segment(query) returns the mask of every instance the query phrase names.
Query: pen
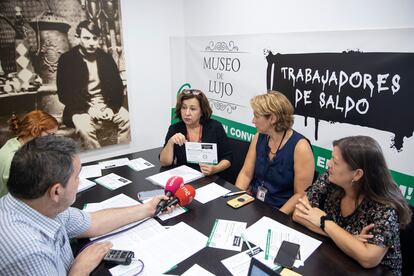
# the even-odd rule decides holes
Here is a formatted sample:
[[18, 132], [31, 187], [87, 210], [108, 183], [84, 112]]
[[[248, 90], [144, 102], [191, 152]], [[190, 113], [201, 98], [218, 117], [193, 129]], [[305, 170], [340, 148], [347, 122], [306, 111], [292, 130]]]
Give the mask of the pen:
[[246, 244], [250, 252], [252, 257], [253, 257], [254, 253], [252, 248], [250, 244], [246, 238], [244, 236], [242, 232], [241, 237], [242, 239]]
[[266, 241], [265, 256], [265, 260], [268, 260], [269, 258], [270, 245], [272, 233], [271, 229], [268, 229]]
[[230, 192], [224, 195], [223, 197], [226, 198], [231, 196], [238, 195], [246, 193], [246, 191], [237, 191], [235, 192]]

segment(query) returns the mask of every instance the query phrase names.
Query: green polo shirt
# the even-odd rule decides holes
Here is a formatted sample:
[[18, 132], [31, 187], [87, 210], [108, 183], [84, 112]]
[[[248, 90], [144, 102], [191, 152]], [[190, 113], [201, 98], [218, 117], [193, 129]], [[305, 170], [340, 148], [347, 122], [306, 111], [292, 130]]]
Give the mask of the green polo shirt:
[[21, 146], [20, 142], [18, 141], [16, 136], [16, 138], [11, 139], [6, 142], [0, 150], [0, 197], [1, 197], [7, 193], [7, 183], [9, 176], [11, 162], [15, 153]]

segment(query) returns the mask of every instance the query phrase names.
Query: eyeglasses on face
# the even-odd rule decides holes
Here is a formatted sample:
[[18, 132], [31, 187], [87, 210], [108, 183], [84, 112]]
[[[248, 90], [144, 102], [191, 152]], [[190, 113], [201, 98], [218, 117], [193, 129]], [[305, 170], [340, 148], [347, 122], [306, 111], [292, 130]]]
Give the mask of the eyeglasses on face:
[[182, 93], [186, 94], [199, 95], [203, 92], [202, 91], [198, 89], [186, 89], [182, 90]]

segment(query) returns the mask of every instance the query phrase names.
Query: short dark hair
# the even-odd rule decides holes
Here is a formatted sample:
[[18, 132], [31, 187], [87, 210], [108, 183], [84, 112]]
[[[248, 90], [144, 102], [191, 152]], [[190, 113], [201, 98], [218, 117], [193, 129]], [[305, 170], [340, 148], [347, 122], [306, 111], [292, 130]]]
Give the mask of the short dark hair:
[[81, 33], [81, 29], [83, 28], [87, 30], [93, 34], [99, 37], [101, 35], [101, 31], [97, 24], [92, 21], [87, 20], [83, 20], [85, 21], [80, 22], [77, 27], [76, 29], [76, 33], [79, 37]]
[[73, 160], [79, 152], [78, 144], [73, 140], [69, 138], [54, 136], [50, 135], [33, 139], [22, 146], [15, 154], [12, 160], [9, 178], [7, 185], [10, 194], [17, 198], [26, 199], [35, 199], [43, 196], [51, 185], [58, 183], [65, 187], [73, 172]]
[[182, 105], [184, 100], [189, 100], [187, 99], [195, 98], [198, 100], [200, 107], [202, 115], [201, 114], [200, 123], [202, 124], [209, 120], [212, 114], [212, 110], [209, 103], [208, 99], [202, 91], [197, 89], [185, 89], [180, 93], [178, 94], [177, 99], [175, 114], [175, 118], [177, 118], [181, 121], [182, 121], [181, 112]]

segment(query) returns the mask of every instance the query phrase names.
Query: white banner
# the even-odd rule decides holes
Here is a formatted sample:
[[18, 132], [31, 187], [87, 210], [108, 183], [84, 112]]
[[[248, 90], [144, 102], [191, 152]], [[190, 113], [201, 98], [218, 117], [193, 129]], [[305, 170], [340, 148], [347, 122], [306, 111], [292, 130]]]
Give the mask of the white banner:
[[175, 105], [175, 96], [182, 88], [191, 87], [203, 90], [209, 99], [215, 118], [223, 123], [228, 136], [243, 140], [250, 140], [256, 129], [251, 122], [253, 114], [250, 105], [250, 99], [255, 95], [264, 93], [269, 90], [278, 90], [286, 95], [295, 107], [295, 120], [294, 129], [306, 136], [313, 143], [317, 168], [321, 170], [326, 166], [326, 161], [330, 156], [333, 140], [352, 135], [368, 135], [374, 137], [381, 145], [394, 178], [399, 184], [408, 201], [414, 202], [414, 154], [413, 122], [414, 111], [411, 107], [414, 101], [414, 72], [411, 67], [414, 62], [414, 29], [393, 30], [291, 33], [256, 35], [176, 38], [171, 39], [173, 109]]

